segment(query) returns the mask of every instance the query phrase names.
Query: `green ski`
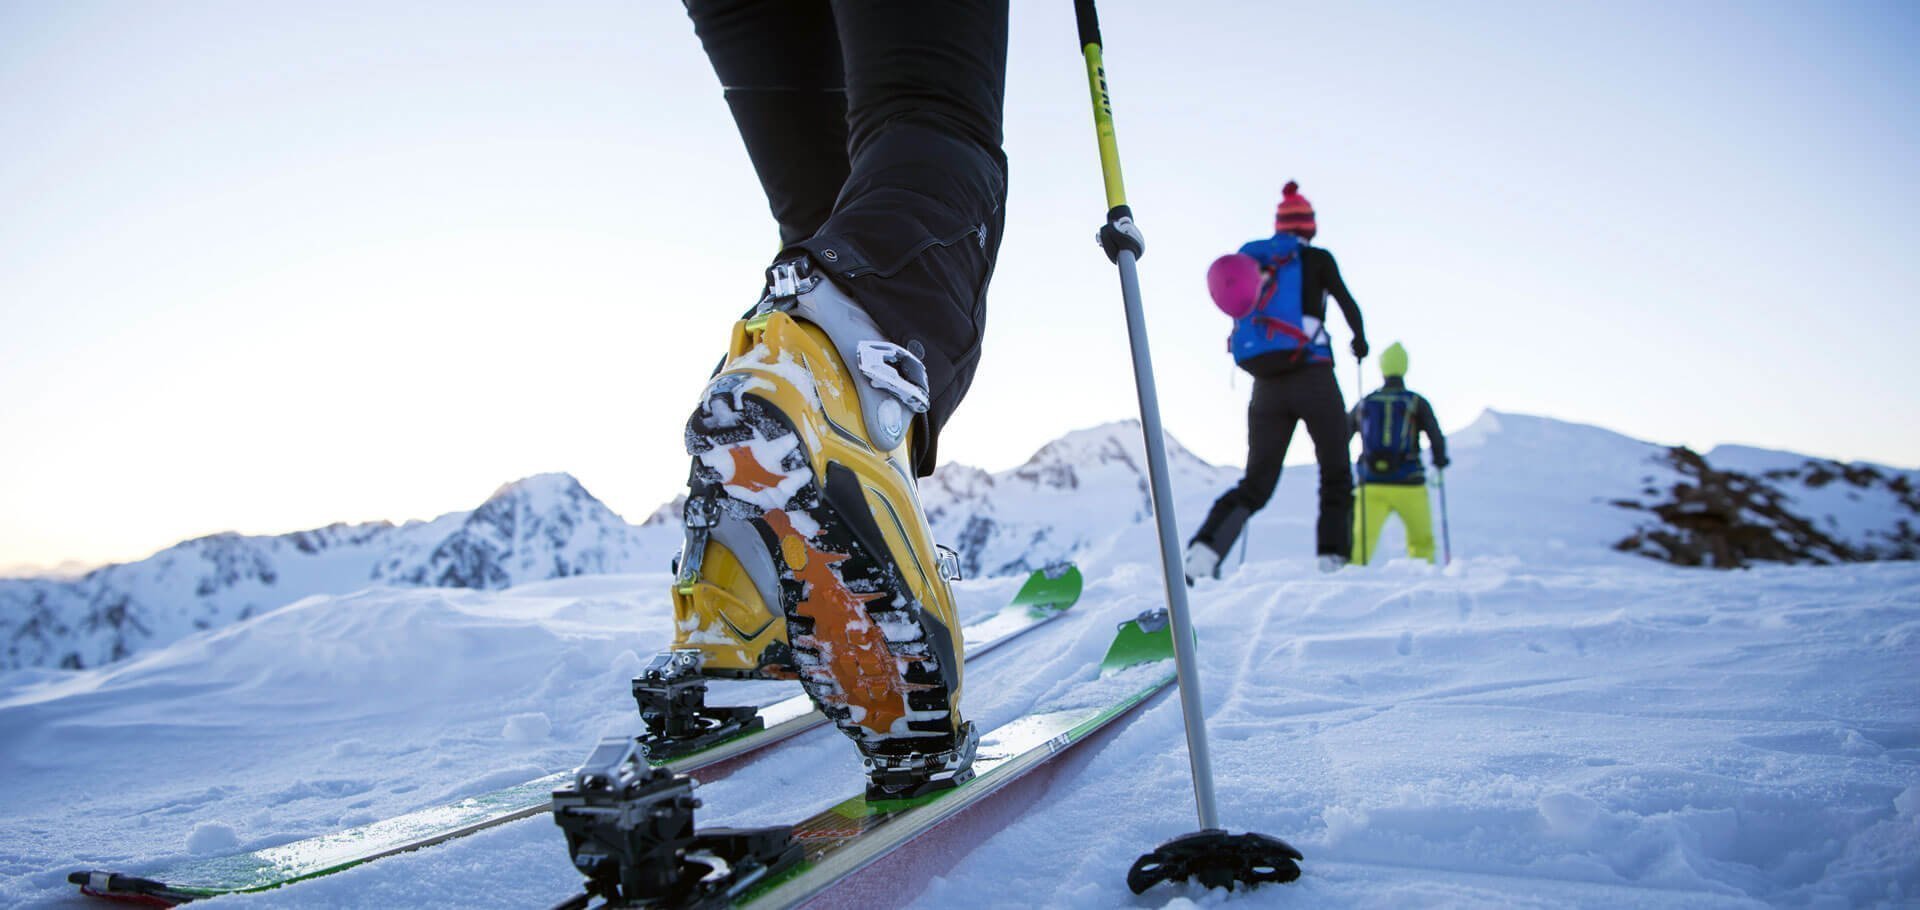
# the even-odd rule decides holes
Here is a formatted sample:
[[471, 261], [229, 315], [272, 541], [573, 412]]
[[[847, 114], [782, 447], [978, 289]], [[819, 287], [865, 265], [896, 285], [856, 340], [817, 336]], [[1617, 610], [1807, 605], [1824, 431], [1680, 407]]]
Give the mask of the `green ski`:
[[[67, 878], [89, 896], [167, 906], [229, 893], [260, 891], [326, 875], [381, 858], [430, 846], [549, 811], [553, 790], [571, 779], [571, 772], [559, 772], [505, 788], [333, 833], [243, 853], [192, 860], [142, 875], [90, 870], [71, 873]], [[977, 657], [1059, 616], [1077, 601], [1084, 581], [1076, 566], [1065, 563], [1032, 572], [1010, 603], [992, 615], [962, 629], [967, 659]], [[762, 749], [826, 722], [802, 693], [761, 708], [757, 713], [764, 726], [668, 759], [650, 760], [650, 766], [700, 776], [717, 772], [719, 763]]]
[[588, 891], [565, 906], [584, 907], [598, 896], [609, 907], [682, 908], [787, 908], [803, 903], [980, 801], [1119, 718], [1174, 681], [1172, 638], [1164, 610], [1154, 610], [1122, 624], [1096, 678], [1078, 689], [1071, 700], [1015, 720], [982, 736], [973, 766], [976, 776], [956, 787], [909, 799], [873, 801], [857, 795], [791, 827], [696, 830], [691, 813], [697, 805], [687, 778], [642, 766], [630, 747], [618, 739], [604, 742], [568, 786], [554, 792], [555, 821], [564, 829], [576, 866], [589, 877]]

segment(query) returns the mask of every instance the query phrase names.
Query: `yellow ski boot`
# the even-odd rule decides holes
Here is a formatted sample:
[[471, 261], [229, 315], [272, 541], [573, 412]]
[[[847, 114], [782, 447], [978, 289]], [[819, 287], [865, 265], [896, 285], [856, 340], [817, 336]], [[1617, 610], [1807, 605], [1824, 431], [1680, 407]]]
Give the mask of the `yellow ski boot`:
[[826, 276], [812, 273], [804, 259], [774, 265], [765, 298], [734, 329], [727, 360], [708, 384], [686, 430], [686, 448], [694, 458], [687, 507], [687, 539], [673, 592], [677, 627], [674, 649], [706, 676], [796, 676], [822, 712], [856, 743], [865, 755], [873, 798], [901, 798], [952, 785], [969, 778], [977, 734], [959, 713], [963, 658], [950, 579], [957, 578], [957, 558], [933, 542], [910, 469], [914, 415], [928, 409], [925, 367], [910, 351], [884, 340], [864, 311]]

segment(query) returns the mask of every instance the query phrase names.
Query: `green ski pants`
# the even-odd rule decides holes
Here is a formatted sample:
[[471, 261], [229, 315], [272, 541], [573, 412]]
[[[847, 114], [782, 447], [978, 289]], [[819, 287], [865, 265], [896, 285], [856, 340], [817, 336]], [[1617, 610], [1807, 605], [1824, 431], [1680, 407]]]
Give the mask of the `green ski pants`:
[[1388, 516], [1397, 514], [1405, 525], [1408, 550], [1410, 557], [1434, 561], [1434, 542], [1428, 494], [1425, 484], [1395, 484], [1369, 483], [1363, 485], [1354, 502], [1354, 547], [1352, 563], [1365, 565], [1376, 555], [1379, 536]]

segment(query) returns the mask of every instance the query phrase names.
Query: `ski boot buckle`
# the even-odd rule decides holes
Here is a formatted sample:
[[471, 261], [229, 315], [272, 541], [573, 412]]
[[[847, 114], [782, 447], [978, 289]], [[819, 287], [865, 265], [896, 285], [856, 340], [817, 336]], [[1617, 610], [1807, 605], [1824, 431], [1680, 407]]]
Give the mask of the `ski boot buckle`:
[[935, 544], [935, 559], [938, 572], [941, 577], [950, 582], [962, 581], [961, 561], [959, 554], [951, 548], [941, 544]]
[[718, 517], [718, 509], [711, 496], [689, 497], [683, 508], [685, 538], [680, 556], [675, 562], [676, 586], [682, 594], [691, 594], [701, 577], [706, 546]]

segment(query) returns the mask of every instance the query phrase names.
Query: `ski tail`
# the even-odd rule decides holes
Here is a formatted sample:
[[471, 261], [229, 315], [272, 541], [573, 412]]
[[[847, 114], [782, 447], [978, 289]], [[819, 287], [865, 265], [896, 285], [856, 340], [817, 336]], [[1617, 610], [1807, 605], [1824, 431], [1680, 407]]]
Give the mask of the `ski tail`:
[[1012, 605], [1029, 607], [1034, 613], [1063, 611], [1076, 603], [1083, 589], [1083, 578], [1077, 566], [1070, 562], [1053, 564], [1033, 571], [1012, 600]]
[[1174, 655], [1172, 634], [1167, 612], [1163, 609], [1154, 609], [1119, 624], [1116, 635], [1101, 663], [1102, 675], [1108, 675], [1140, 664], [1173, 659]]
[[131, 905], [153, 907], [173, 907], [206, 895], [177, 890], [157, 881], [123, 874], [100, 871], [89, 870], [70, 873], [67, 881], [80, 887], [81, 892], [87, 896], [106, 899]]

